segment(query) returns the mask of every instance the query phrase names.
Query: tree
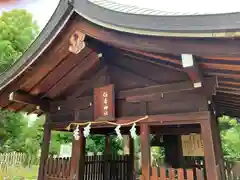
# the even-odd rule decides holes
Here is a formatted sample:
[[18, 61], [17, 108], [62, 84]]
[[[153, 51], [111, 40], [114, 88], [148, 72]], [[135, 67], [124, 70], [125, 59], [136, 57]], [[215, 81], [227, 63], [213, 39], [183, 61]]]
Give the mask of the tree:
[[[39, 28], [30, 13], [25, 10], [15, 10], [7, 12], [3, 12], [2, 16], [0, 16], [0, 73], [4, 71], [16, 61], [27, 49], [31, 43], [35, 38], [39, 32]], [[24, 117], [22, 113], [15, 113], [7, 111], [0, 110], [0, 151], [3, 152], [19, 151], [20, 152], [36, 151], [37, 146], [35, 146], [38, 141], [30, 140], [28, 137], [36, 136], [35, 130], [28, 127], [28, 122]]]
[[0, 111], [0, 122], [1, 126], [0, 131], [1, 135], [0, 136], [0, 152], [10, 152], [14, 151], [18, 152], [22, 152], [24, 151], [25, 137], [24, 133], [25, 134], [24, 130], [27, 129], [27, 122], [23, 115], [20, 113], [15, 113], [5, 110], [4, 111]]
[[231, 160], [240, 160], [240, 126], [237, 121], [237, 119], [229, 117], [230, 116], [223, 116], [219, 118], [219, 124], [221, 132], [221, 136], [223, 148], [223, 152], [226, 159]]
[[36, 23], [36, 22], [33, 21], [33, 18], [31, 14], [25, 10], [12, 10], [14, 11], [4, 12], [0, 18], [0, 72], [3, 72], [5, 70], [15, 62], [27, 49], [31, 43], [35, 38], [39, 32], [39, 28]]

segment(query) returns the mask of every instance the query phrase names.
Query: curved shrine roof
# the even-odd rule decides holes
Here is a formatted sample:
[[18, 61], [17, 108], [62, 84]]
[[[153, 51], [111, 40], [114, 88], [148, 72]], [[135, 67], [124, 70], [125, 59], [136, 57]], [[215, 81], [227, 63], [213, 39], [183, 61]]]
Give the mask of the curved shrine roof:
[[[239, 36], [240, 20], [239, 22], [240, 13], [236, 13], [203, 15], [166, 16], [157, 11], [143, 14], [143, 10], [138, 10], [139, 14], [127, 12], [125, 6], [121, 9], [125, 9], [125, 13], [119, 11], [120, 7], [112, 6], [118, 9], [112, 9], [101, 1], [91, 0], [92, 1], [85, 0], [73, 1], [72, 5], [68, 0], [61, 0], [55, 12], [50, 20], [39, 36], [22, 57], [8, 70], [0, 75], [0, 107], [18, 111], [24, 110], [30, 113], [34, 111], [35, 107], [18, 103], [12, 103], [7, 100], [10, 93], [18, 90], [25, 91], [32, 95], [42, 98], [55, 96], [51, 90], [59, 86], [55, 83], [63, 83], [64, 77], [58, 72], [69, 72], [76, 67], [79, 60], [73, 57], [68, 53], [69, 36], [76, 28], [80, 28], [88, 37], [113, 46], [122, 50], [147, 58], [154, 63], [158, 63], [183, 72], [180, 54], [187, 53], [196, 55], [198, 61], [205, 76], [218, 76], [219, 88], [217, 89], [216, 102], [222, 112], [232, 116], [240, 117], [240, 54], [239, 50], [240, 44]], [[91, 49], [87, 48], [81, 55], [83, 60], [95, 56]], [[64, 64], [71, 61], [72, 64]], [[40, 93], [39, 89], [44, 89]]]
[[102, 7], [115, 11], [131, 14], [149, 15], [164, 16], [174, 16], [197, 15], [204, 15], [219, 14], [239, 12], [239, 8], [236, 5], [237, 0], [229, 0], [227, 5], [225, 1], [221, 2], [217, 0], [203, 0], [199, 1], [183, 0], [179, 1], [171, 0], [166, 1], [152, 0], [144, 1], [130, 0], [132, 1], [126, 0], [88, 0], [91, 2]]

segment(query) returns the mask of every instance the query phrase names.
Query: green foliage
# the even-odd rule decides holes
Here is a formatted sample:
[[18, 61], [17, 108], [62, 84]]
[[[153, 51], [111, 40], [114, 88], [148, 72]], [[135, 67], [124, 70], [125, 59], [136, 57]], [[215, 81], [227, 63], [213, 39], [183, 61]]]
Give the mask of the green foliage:
[[237, 121], [237, 120], [228, 116], [223, 116], [219, 118], [219, 127], [220, 125], [222, 143], [224, 155], [228, 160], [240, 160], [240, 126]]
[[38, 118], [32, 125], [26, 128], [25, 128], [24, 132], [25, 144], [24, 148], [25, 146], [24, 152], [30, 155], [37, 155], [39, 151], [41, 142], [42, 142], [43, 130], [43, 125], [45, 121], [45, 119], [42, 115], [42, 117]]
[[[101, 135], [90, 135], [86, 140], [86, 151], [89, 152], [97, 153], [98, 152], [104, 152], [105, 150], [105, 136]], [[111, 149], [111, 153], [116, 153], [120, 150], [122, 149], [122, 143], [116, 140], [116, 136], [110, 136], [110, 143], [111, 143], [110, 147]]]
[[1, 133], [0, 140], [0, 152], [10, 152], [14, 151], [18, 152], [22, 152], [24, 151], [25, 137], [25, 133], [24, 131], [27, 127], [27, 122], [26, 120], [21, 113], [15, 113], [11, 112], [4, 110], [6, 111], [0, 111], [0, 135]]
[[72, 133], [66, 132], [53, 131], [51, 135], [51, 140], [49, 152], [52, 155], [58, 155], [60, 151], [61, 144], [67, 144], [72, 142]]
[[2, 72], [17, 60], [29, 46], [31, 42], [35, 39], [36, 35], [39, 33], [39, 29], [37, 25], [33, 20], [32, 15], [25, 10], [12, 10], [14, 11], [4, 12], [0, 18], [0, 72]]
[[237, 120], [228, 116], [221, 116], [223, 117], [219, 117], [219, 125], [220, 131], [224, 133], [229, 129], [235, 127], [237, 124]]
[[225, 134], [222, 139], [223, 139], [223, 147], [225, 155], [226, 158], [230, 160], [240, 160], [240, 126], [238, 125], [233, 128], [229, 129]]

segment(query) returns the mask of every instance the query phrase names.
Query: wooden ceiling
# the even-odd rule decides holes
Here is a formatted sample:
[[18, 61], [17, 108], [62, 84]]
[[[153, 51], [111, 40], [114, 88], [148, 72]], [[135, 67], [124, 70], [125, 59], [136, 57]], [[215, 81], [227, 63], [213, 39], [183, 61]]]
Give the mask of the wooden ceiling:
[[[29, 96], [29, 99], [37, 97], [40, 102], [43, 98], [48, 101], [64, 98], [64, 94], [68, 92], [72, 85], [78, 82], [82, 82], [87, 75], [94, 73], [99, 66], [99, 60], [98, 53], [107, 50], [112, 50], [124, 55], [138, 60], [142, 62], [151, 63], [155, 65], [169, 68], [188, 73], [182, 66], [180, 53], [189, 53], [194, 54], [199, 65], [199, 69], [204, 76], [217, 76], [219, 85], [214, 99], [218, 111], [226, 114], [232, 116], [240, 117], [240, 52], [239, 50], [240, 40], [236, 39], [214, 39], [210, 40], [196, 39], [179, 39], [168, 38], [139, 36], [131, 34], [122, 33], [106, 29], [90, 23], [75, 14], [51, 44], [33, 64], [12, 82], [0, 91], [0, 108], [16, 111], [25, 111], [29, 113], [43, 114], [44, 109], [38, 109], [34, 104], [26, 104], [20, 101], [16, 102], [9, 101], [9, 96], [11, 92], [19, 91]], [[87, 35], [87, 46], [77, 55], [69, 52], [69, 41], [70, 37], [76, 30], [81, 31]]]

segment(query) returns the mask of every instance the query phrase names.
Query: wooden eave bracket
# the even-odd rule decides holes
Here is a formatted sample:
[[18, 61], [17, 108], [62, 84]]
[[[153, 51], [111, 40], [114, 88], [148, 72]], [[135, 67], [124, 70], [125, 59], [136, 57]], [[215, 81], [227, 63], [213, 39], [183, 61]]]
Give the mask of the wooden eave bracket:
[[193, 55], [191, 54], [182, 54], [181, 57], [182, 61], [182, 65], [185, 71], [186, 72], [193, 83], [193, 87], [195, 88], [199, 88], [203, 86], [203, 75], [201, 70]]
[[40, 99], [39, 97], [30, 95], [30, 94], [19, 92], [13, 92], [9, 94], [9, 101], [15, 102], [28, 105], [28, 104], [35, 105], [37, 110], [42, 109], [40, 110], [47, 111], [49, 108], [49, 102], [48, 100]]
[[75, 31], [71, 36], [69, 40], [69, 51], [75, 54], [78, 54], [86, 47], [85, 38], [86, 35], [82, 32], [80, 31]]

